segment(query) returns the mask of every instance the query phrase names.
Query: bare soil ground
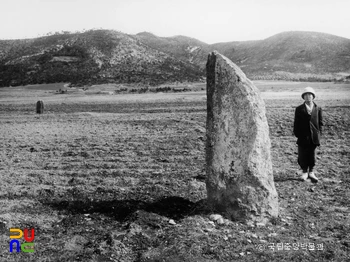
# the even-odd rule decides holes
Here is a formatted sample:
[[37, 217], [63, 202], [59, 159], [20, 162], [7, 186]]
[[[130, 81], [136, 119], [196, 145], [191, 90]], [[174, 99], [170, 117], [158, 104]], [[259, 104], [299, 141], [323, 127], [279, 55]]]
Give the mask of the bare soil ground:
[[[280, 215], [265, 226], [226, 220], [219, 224], [209, 219], [213, 211], [206, 208], [205, 169], [205, 143], [206, 97], [204, 92], [175, 93], [171, 94], [139, 94], [107, 95], [87, 94], [79, 91], [61, 95], [53, 94], [58, 86], [6, 88], [0, 89], [0, 177], [0, 261], [287, 261], [350, 261], [350, 169], [349, 165], [350, 147], [350, 85], [326, 83], [308, 83], [266, 82], [256, 82], [266, 103], [272, 148], [275, 185], [279, 195]], [[317, 174], [320, 180], [317, 184], [299, 181], [296, 173], [298, 169], [296, 140], [292, 135], [294, 108], [301, 103], [300, 92], [307, 85], [313, 86], [318, 92], [316, 103], [323, 108], [325, 124], [322, 144], [318, 151]], [[9, 253], [9, 231], [10, 227], [35, 229], [35, 253]], [[40, 99], [44, 101], [45, 107], [43, 116], [35, 114], [35, 102]]]

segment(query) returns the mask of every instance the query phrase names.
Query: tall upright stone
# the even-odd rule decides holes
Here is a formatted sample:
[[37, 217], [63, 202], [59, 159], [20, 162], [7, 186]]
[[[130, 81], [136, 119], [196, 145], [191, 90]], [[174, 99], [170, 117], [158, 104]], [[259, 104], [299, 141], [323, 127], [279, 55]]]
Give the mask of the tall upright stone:
[[209, 55], [206, 67], [207, 71], [207, 131], [206, 154], [206, 170], [207, 176], [206, 185], [209, 204], [218, 210], [224, 212], [231, 220], [265, 222], [268, 218], [278, 216], [278, 198], [274, 183], [270, 150], [271, 144], [269, 136], [269, 129], [266, 117], [266, 111], [264, 102], [260, 96], [259, 91], [238, 66], [218, 52], [215, 51]]
[[39, 100], [38, 102], [37, 100], [36, 107], [36, 113], [38, 114], [42, 114], [44, 109], [44, 106], [43, 101]]

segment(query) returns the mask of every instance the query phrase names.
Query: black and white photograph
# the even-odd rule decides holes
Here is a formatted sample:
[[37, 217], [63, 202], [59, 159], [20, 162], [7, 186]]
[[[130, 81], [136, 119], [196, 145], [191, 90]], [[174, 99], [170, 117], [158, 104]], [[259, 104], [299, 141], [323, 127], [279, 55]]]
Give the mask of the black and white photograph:
[[0, 31], [0, 262], [231, 262], [350, 261], [350, 1], [346, 0], [201, 0], [1, 0]]

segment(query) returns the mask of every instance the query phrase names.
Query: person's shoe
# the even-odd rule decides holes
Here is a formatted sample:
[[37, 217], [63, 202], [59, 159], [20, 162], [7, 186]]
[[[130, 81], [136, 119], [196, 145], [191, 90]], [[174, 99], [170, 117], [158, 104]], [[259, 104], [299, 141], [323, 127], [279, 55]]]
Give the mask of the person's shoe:
[[308, 177], [308, 173], [306, 172], [302, 172], [302, 174], [300, 176], [300, 180], [305, 181], [306, 181]]
[[318, 178], [315, 176], [314, 172], [310, 172], [308, 175], [308, 176], [311, 180], [312, 182], [317, 183], [318, 182]]

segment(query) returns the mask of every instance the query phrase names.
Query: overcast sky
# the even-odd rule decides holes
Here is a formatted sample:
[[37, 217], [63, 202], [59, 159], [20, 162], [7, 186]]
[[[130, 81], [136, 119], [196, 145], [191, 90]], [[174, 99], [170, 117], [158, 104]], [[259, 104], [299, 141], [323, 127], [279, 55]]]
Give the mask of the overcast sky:
[[350, 0], [0, 0], [0, 39], [31, 38], [44, 35], [50, 32], [65, 31], [73, 32], [97, 28], [112, 29], [129, 34], [134, 34], [145, 31], [150, 32], [158, 36], [168, 36], [183, 35], [195, 38], [209, 44], [220, 42], [264, 39], [275, 34], [286, 31], [312, 31], [328, 33], [348, 38], [350, 39]]

